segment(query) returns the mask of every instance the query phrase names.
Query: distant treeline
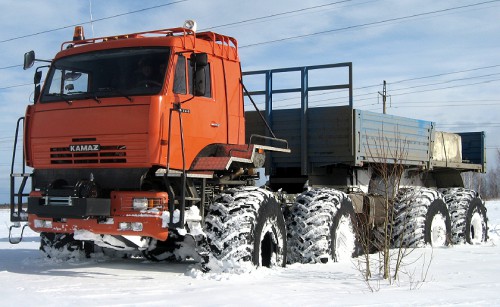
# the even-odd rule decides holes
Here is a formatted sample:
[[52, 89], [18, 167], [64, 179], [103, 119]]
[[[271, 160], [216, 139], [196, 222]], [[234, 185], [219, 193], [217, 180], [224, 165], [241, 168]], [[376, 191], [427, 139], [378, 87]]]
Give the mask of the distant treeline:
[[500, 198], [500, 150], [497, 149], [496, 161], [495, 166], [487, 170], [487, 174], [469, 173], [464, 173], [463, 175], [465, 187], [478, 191], [483, 199], [487, 200]]

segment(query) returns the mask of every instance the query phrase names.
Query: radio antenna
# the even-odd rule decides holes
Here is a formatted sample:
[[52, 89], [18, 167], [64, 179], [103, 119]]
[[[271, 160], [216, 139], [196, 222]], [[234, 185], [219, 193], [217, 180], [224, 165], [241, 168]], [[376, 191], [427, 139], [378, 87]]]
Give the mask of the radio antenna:
[[94, 32], [93, 22], [92, 9], [92, 0], [89, 0], [89, 4], [90, 18], [91, 29], [92, 33], [92, 37], [95, 37]]

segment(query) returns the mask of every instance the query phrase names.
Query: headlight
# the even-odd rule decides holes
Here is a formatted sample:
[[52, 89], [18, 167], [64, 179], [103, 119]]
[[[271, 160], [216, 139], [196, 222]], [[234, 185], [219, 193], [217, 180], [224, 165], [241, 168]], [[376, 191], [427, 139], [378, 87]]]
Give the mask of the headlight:
[[52, 221], [46, 220], [35, 219], [34, 222], [34, 227], [37, 228], [52, 228]]
[[147, 210], [148, 208], [148, 199], [146, 198], [134, 198], [133, 201], [133, 209], [138, 211]]
[[143, 229], [143, 224], [139, 222], [135, 222], [131, 223], [131, 229], [134, 231], [142, 231]]
[[130, 223], [124, 222], [120, 222], [119, 225], [119, 230], [125, 231], [126, 230], [130, 230], [131, 228], [131, 227]]
[[124, 231], [128, 231], [130, 230], [138, 232], [143, 230], [143, 223], [139, 222], [123, 222], [119, 223], [119, 230]]

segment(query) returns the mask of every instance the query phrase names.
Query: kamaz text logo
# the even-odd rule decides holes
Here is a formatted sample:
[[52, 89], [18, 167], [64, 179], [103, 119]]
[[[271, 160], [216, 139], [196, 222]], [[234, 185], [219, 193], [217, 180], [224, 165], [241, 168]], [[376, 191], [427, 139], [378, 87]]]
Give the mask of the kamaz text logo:
[[87, 144], [85, 145], [70, 145], [69, 147], [69, 151], [72, 152], [89, 152], [100, 151], [100, 145], [98, 144]]

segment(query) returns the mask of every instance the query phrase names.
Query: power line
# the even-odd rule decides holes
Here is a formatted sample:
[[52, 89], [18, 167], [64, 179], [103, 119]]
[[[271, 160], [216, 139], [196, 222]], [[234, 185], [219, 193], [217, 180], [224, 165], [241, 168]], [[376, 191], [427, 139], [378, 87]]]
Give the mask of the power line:
[[0, 67], [0, 70], [15, 68], [24, 66], [20, 64], [18, 65], [14, 65], [2, 67]]
[[[455, 74], [474, 71], [492, 68], [500, 67], [500, 63], [496, 65], [494, 65], [472, 68], [463, 70], [437, 74], [400, 80], [392, 82], [389, 82], [389, 84], [394, 84], [401, 83], [414, 80], [418, 80], [432, 78], [439, 76], [442, 76]], [[423, 87], [427, 86], [447, 83], [469, 79], [479, 78], [482, 77], [496, 75], [500, 74], [499, 72], [498, 73], [486, 75], [470, 77], [465, 78], [453, 79], [440, 83], [421, 85], [416, 87]], [[353, 88], [354, 91], [358, 90], [382, 86], [382, 84], [378, 83], [380, 84], [362, 86]], [[272, 100], [275, 102], [279, 102], [283, 101], [299, 99], [301, 96], [295, 96], [293, 97], [285, 98], [277, 100]], [[309, 94], [309, 97], [328, 95], [332, 92], [325, 92], [323, 93], [319, 93]], [[369, 92], [371, 93], [357, 94], [356, 93], [355, 97], [359, 97], [371, 95], [375, 95], [379, 92]], [[349, 96], [344, 96], [342, 97], [337, 97], [332, 99], [347, 99]], [[356, 101], [364, 100], [366, 99], [356, 99]], [[403, 88], [406, 89], [415, 88], [413, 87]], [[391, 91], [402, 90], [404, 89], [397, 89]], [[331, 99], [321, 100], [322, 101], [326, 101]]]
[[488, 80], [474, 83], [464, 84], [452, 86], [437, 88], [433, 89], [421, 90], [417, 91], [409, 92], [402, 93], [392, 94], [392, 96], [397, 96], [410, 94], [426, 92], [441, 90], [446, 89], [456, 88], [468, 86], [483, 84], [500, 81], [500, 77], [499, 79]]
[[389, 84], [396, 84], [405, 82], [418, 80], [443, 76], [467, 72], [475, 71], [484, 69], [495, 68], [500, 66], [500, 64], [495, 64], [497, 65], [486, 66], [469, 69], [451, 72], [446, 73], [442, 73], [433, 75], [418, 77], [400, 80], [399, 81], [389, 82]]
[[[391, 96], [399, 96], [418, 93], [429, 92], [447, 89], [457, 88], [469, 86], [485, 84], [489, 83], [494, 82], [500, 81], [500, 79], [493, 79], [491, 80], [487, 80], [479, 82], [463, 84], [451, 86], [423, 90], [413, 91], [409, 92], [392, 94]], [[360, 99], [356, 101], [365, 100], [367, 99]], [[493, 105], [497, 105], [495, 104], [490, 104]]]
[[322, 31], [306, 34], [299, 35], [278, 39], [256, 43], [243, 45], [238, 48], [244, 48], [251, 47], [273, 43], [296, 39], [325, 34], [330, 33], [343, 31], [372, 26], [398, 21], [435, 14], [457, 10], [467, 8], [473, 7], [496, 2], [500, 1], [500, 0], [494, 0], [461, 6], [438, 10], [415, 14], [399, 17], [392, 18], [379, 21], [372, 22], [339, 28]]
[[[242, 48], [265, 44], [282, 41], [299, 38], [316, 35], [352, 29], [377, 25], [395, 21], [403, 20], [450, 11], [477, 6], [500, 1], [500, 0], [492, 0], [494, 1], [489, 1], [456, 7], [421, 13], [374, 22], [351, 26], [343, 28], [317, 32], [309, 34], [302, 35], [285, 38], [264, 42], [240, 46]], [[307, 10], [311, 10], [324, 7], [348, 2], [353, 0], [345, 0], [343, 1], [338, 1], [321, 5], [313, 6], [300, 9], [253, 18], [206, 28], [206, 29], [210, 29], [229, 26], [246, 23], [253, 21], [261, 20], [294, 13]], [[187, 1], [189, 0], [180, 0], [151, 7], [101, 18], [92, 21], [95, 22], [120, 17], [161, 7]], [[83, 22], [77, 24], [69, 25], [53, 29], [47, 30], [3, 40], [0, 41], [2, 43], [38, 35], [74, 27], [75, 26], [83, 24], [88, 24], [91, 22]], [[18, 67], [23, 65], [11, 65], [13, 66], [0, 67], [0, 70]]]
[[[188, 1], [190, 0], [179, 0], [175, 1], [158, 5], [137, 10], [105, 17], [93, 20], [92, 22], [95, 22], [111, 19], [124, 16], [141, 12], [175, 4]], [[87, 22], [83, 22], [71, 25], [64, 26], [57, 28], [42, 31], [30, 34], [15, 37], [7, 39], [1, 40], [0, 39], [0, 43], [3, 43], [30, 37], [38, 35], [52, 32], [74, 27], [79, 25], [92, 23], [88, 20]]]
[[[442, 104], [438, 105], [426, 105], [425, 108], [448, 107], [473, 107], [469, 104]], [[408, 105], [394, 106], [394, 105], [390, 107], [395, 109], [402, 108], [420, 108], [423, 106], [421, 105]], [[474, 104], [473, 106], [498, 106], [500, 107], [500, 103], [483, 103], [479, 104]]]
[[[343, 3], [352, 1], [354, 0], [345, 0], [341, 1], [338, 1], [325, 4], [302, 8], [301, 9], [272, 14], [244, 20], [225, 24], [209, 27], [201, 30], [203, 31], [217, 28], [226, 27], [247, 23], [254, 21], [269, 19], [275, 17], [287, 15], [291, 14], [325, 7]], [[38, 35], [56, 31], [64, 29], [73, 27], [77, 25], [92, 23], [90, 22], [84, 22], [78, 24], [65, 26], [53, 29], [17, 37], [6, 40], [0, 41], [0, 43], [6, 42], [19, 39]], [[119, 17], [130, 14], [155, 8], [162, 6], [169, 5], [179, 2], [184, 2], [182, 1], [178, 1], [176, 2], [157, 6], [140, 10], [112, 16], [107, 17], [99, 19], [93, 20], [93, 22]], [[0, 67], [0, 70], [14, 68], [18, 67], [22, 67], [22, 65], [11, 65], [13, 66]]]
[[302, 12], [319, 8], [323, 8], [325, 7], [343, 3], [353, 1], [351, 0], [346, 0], [342, 1], [338, 1], [325, 4], [308, 7], [295, 10], [278, 13], [258, 17], [230, 23], [214, 26], [209, 27], [202, 30], [211, 30], [217, 28], [227, 27], [245, 23], [247, 23], [255, 21], [263, 20], [275, 17], [287, 15], [299, 12]]
[[35, 84], [31, 83], [25, 83], [25, 84], [9, 85], [11, 86], [0, 87], [0, 90], [10, 89], [13, 88], [22, 87], [30, 85], [32, 86]]
[[430, 86], [445, 84], [453, 82], [461, 81], [479, 78], [489, 77], [493, 76], [500, 75], [500, 73], [494, 73], [485, 75], [478, 76], [468, 77], [456, 79], [453, 79], [445, 81], [427, 84], [412, 86], [404, 88], [395, 89], [391, 89], [391, 92], [404, 90], [418, 88]]
[[[493, 79], [479, 82], [462, 84], [438, 88], [421, 90], [409, 92], [392, 94], [391, 96], [399, 96], [409, 94], [427, 92], [440, 90], [453, 88], [457, 88], [476, 85], [499, 81], [500, 79]], [[473, 79], [478, 78], [483, 78], [487, 76], [492, 76], [500, 74], [500, 73], [491, 74], [471, 77], [455, 79], [449, 80], [444, 82], [434, 83], [398, 89], [396, 90], [404, 90], [421, 87], [443, 84], [453, 82]], [[348, 96], [343, 96], [341, 97], [335, 97], [312, 101], [308, 102], [312, 106], [319, 106], [332, 105], [334, 100], [344, 100], [348, 98]], [[379, 92], [369, 92], [371, 93], [357, 94], [355, 96], [355, 102], [374, 99], [374, 97], [363, 98], [359, 99], [359, 97], [377, 95]], [[284, 101], [297, 100], [301, 97], [298, 96], [279, 99], [274, 99], [273, 103], [283, 102]], [[330, 91], [325, 93], [312, 94], [308, 97], [316, 97], [322, 95], [328, 95], [334, 93]], [[378, 104], [376, 103], [372, 103], [374, 104], [360, 105], [357, 107], [364, 107]], [[481, 104], [484, 105], [499, 105], [496, 103], [491, 103], [489, 104]], [[322, 104], [315, 104], [316, 103], [325, 101], [328, 103]], [[499, 100], [491, 100], [489, 101], [482, 101], [485, 102], [494, 102]], [[299, 105], [301, 103], [296, 103], [289, 106]], [[401, 107], [407, 107], [409, 106], [403, 105], [398, 106]], [[448, 105], [451, 106], [461, 106], [459, 105]], [[453, 101], [448, 101], [448, 103], [453, 103]], [[402, 102], [398, 102], [399, 105]], [[417, 101], [412, 103], [418, 103]]]

